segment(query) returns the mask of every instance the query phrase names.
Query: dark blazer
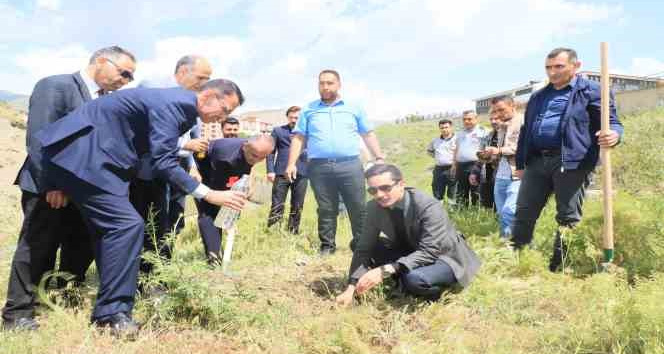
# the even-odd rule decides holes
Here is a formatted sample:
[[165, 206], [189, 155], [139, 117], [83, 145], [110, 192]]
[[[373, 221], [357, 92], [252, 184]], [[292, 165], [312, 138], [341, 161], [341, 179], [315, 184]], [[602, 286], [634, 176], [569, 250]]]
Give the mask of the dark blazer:
[[[292, 131], [288, 125], [282, 125], [284, 126], [275, 127], [271, 134], [275, 141], [275, 148], [272, 153], [266, 157], [266, 163], [267, 173], [274, 173], [277, 175], [284, 175], [287, 167], [291, 141]], [[307, 176], [307, 156], [306, 151], [304, 148], [296, 162], [297, 174], [305, 177]]]
[[[177, 142], [179, 137], [196, 124], [197, 110], [197, 99], [195, 93], [180, 88], [156, 89], [137, 88], [118, 91], [87, 103], [63, 118], [45, 128], [37, 134], [35, 144], [31, 145], [32, 167], [40, 175], [40, 182], [48, 182], [48, 163], [52, 163], [72, 173], [81, 179], [109, 193], [117, 195], [127, 195], [130, 180], [134, 177], [139, 164], [139, 156], [148, 153], [152, 156], [152, 165], [156, 176], [178, 187], [189, 194], [199, 185], [179, 164]], [[48, 187], [43, 184], [39, 188], [43, 189]]]
[[[463, 287], [467, 287], [479, 269], [481, 262], [475, 253], [468, 245], [464, 237], [455, 228], [439, 201], [413, 188], [406, 187], [404, 195], [404, 218], [407, 235], [405, 242], [413, 252], [397, 260], [400, 266], [408, 271], [435, 263], [437, 259], [443, 260], [451, 267], [458, 282]], [[393, 241], [396, 237], [396, 231], [389, 215], [388, 209], [381, 207], [374, 200], [367, 202], [367, 218], [364, 231], [356, 246], [353, 256], [350, 269], [350, 282], [354, 283], [368, 270], [371, 264], [372, 253], [382, 232]]]
[[[27, 123], [26, 142], [28, 152], [35, 138], [35, 134], [49, 124], [63, 117], [86, 102], [91, 100], [91, 96], [79, 72], [76, 73], [51, 76], [44, 78], [37, 82], [31, 95], [29, 102], [28, 119]], [[37, 187], [34, 179], [27, 166], [28, 156], [19, 171], [14, 184], [18, 185], [22, 190], [34, 193], [37, 193]]]
[[[561, 118], [561, 148], [562, 168], [567, 169], [593, 169], [597, 164], [599, 157], [599, 147], [595, 133], [601, 129], [601, 88], [599, 83], [577, 76], [576, 82], [573, 86], [568, 105], [565, 112]], [[544, 96], [543, 92], [550, 86], [546, 86], [537, 92], [533, 93], [528, 102], [524, 117], [524, 123], [521, 128], [516, 155], [516, 168], [520, 170], [524, 169], [528, 162], [529, 157], [536, 156], [536, 152], [528, 151], [531, 146], [531, 130], [540, 111]], [[618, 132], [622, 138], [624, 128], [618, 119], [613, 92], [610, 96], [610, 128]]]
[[218, 190], [227, 190], [244, 174], [249, 174], [252, 167], [246, 160], [242, 148], [247, 139], [239, 138], [224, 138], [211, 141], [205, 158], [197, 161], [198, 168], [204, 183], [209, 187]]

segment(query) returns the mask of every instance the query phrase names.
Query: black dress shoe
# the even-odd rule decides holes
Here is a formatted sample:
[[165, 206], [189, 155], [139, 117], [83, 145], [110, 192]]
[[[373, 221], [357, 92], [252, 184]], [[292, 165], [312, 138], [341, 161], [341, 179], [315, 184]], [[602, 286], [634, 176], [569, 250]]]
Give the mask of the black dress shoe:
[[38, 329], [39, 325], [37, 321], [33, 318], [27, 317], [22, 317], [17, 319], [7, 320], [3, 320], [2, 329], [6, 331], [34, 331]]
[[120, 338], [133, 339], [138, 335], [139, 325], [129, 317], [126, 313], [122, 312], [103, 317], [94, 321], [95, 325], [100, 328], [110, 328], [110, 332], [112, 336]]

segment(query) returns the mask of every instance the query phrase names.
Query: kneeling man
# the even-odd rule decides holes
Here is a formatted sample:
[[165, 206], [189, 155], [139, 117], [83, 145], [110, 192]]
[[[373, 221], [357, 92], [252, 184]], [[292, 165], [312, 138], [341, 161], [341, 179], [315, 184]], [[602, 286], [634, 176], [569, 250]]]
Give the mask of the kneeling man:
[[337, 303], [345, 306], [351, 304], [355, 293], [362, 294], [379, 284], [387, 277], [396, 276], [407, 293], [431, 300], [437, 300], [444, 290], [457, 284], [464, 288], [468, 286], [480, 267], [480, 260], [468, 245], [463, 235], [458, 232], [440, 203], [430, 196], [413, 188], [405, 187], [401, 172], [396, 166], [388, 164], [377, 164], [365, 171], [369, 193], [374, 199], [367, 204], [367, 220], [365, 228], [353, 254], [349, 275], [349, 285], [345, 292], [337, 297]]

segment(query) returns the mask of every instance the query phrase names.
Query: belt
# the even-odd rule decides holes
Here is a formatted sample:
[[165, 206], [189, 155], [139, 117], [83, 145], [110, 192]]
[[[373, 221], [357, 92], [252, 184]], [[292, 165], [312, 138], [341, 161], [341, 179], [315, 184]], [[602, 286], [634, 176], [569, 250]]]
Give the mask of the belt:
[[309, 160], [310, 162], [331, 163], [336, 163], [354, 160], [358, 158], [358, 154], [354, 156], [349, 156], [333, 158], [312, 158]]
[[556, 156], [561, 154], [561, 150], [559, 149], [540, 149], [539, 152], [542, 156]]

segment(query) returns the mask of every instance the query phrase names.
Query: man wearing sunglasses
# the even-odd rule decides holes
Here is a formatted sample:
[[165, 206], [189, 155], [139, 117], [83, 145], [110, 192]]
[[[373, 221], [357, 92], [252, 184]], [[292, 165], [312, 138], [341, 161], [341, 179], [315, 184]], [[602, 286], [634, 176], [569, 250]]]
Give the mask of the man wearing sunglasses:
[[30, 150], [30, 167], [41, 191], [63, 191], [52, 197], [66, 199], [65, 194], [78, 208], [90, 231], [97, 240], [95, 255], [99, 279], [99, 289], [91, 320], [99, 327], [111, 326], [111, 333], [120, 336], [134, 336], [139, 328], [131, 317], [136, 291], [140, 252], [142, 248], [145, 222], [129, 201], [129, 183], [135, 176], [142, 155], [149, 152], [155, 176], [213, 205], [223, 205], [240, 211], [244, 206], [247, 197], [241, 192], [214, 190], [195, 180], [179, 165], [177, 139], [196, 124], [198, 116], [204, 122], [221, 122], [245, 100], [237, 85], [229, 80], [218, 79], [207, 82], [197, 93], [180, 88], [160, 89], [146, 89], [142, 88], [123, 90], [88, 103], [38, 133]]
[[351, 305], [355, 293], [362, 295], [389, 277], [396, 277], [402, 289], [407, 293], [429, 300], [437, 300], [445, 289], [458, 286], [464, 288], [468, 286], [480, 267], [480, 261], [463, 236], [456, 229], [440, 202], [428, 195], [413, 188], [405, 187], [401, 171], [395, 165], [385, 164], [377, 164], [365, 171], [368, 187], [367, 192], [374, 197], [367, 204], [367, 219], [363, 233], [356, 246], [349, 271], [349, 284], [346, 290], [336, 298], [338, 304], [344, 306]]
[[[28, 168], [29, 155], [17, 176], [15, 183], [21, 188], [24, 219], [12, 264], [7, 294], [7, 301], [3, 310], [3, 328], [33, 330], [39, 326], [34, 319], [34, 304], [36, 286], [45, 272], [54, 268], [57, 250], [60, 246], [60, 270], [75, 275], [77, 283], [83, 281], [87, 270], [93, 259], [93, 249], [92, 242], [78, 210], [74, 205], [68, 204], [61, 198], [53, 198], [57, 193], [39, 194], [33, 175]], [[87, 66], [76, 73], [50, 76], [42, 79], [37, 83], [30, 98], [28, 115], [27, 142], [28, 149], [34, 144], [35, 134], [48, 125], [58, 120], [83, 104], [122, 87], [131, 81], [135, 67], [135, 58], [131, 53], [120, 47], [112, 46], [97, 50], [91, 57]]]

